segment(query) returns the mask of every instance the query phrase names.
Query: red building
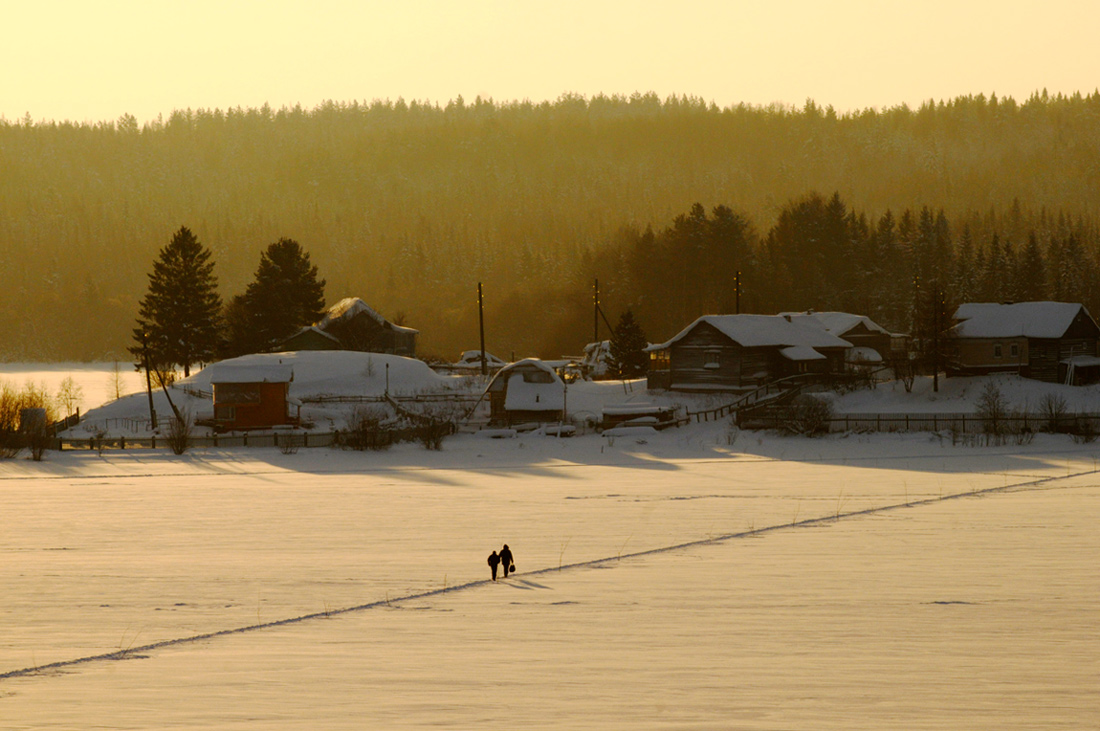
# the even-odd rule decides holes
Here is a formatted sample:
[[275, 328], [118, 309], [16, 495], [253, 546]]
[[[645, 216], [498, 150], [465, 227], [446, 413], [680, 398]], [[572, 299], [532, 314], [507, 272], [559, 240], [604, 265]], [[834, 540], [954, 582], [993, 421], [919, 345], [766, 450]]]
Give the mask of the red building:
[[[289, 396], [289, 385], [293, 378], [292, 368], [287, 365], [263, 365], [251, 366], [241, 365], [220, 367], [216, 378], [212, 380], [215, 428], [220, 431], [270, 428], [275, 426], [298, 424], [297, 406]], [[291, 408], [295, 408], [295, 414], [290, 413]]]

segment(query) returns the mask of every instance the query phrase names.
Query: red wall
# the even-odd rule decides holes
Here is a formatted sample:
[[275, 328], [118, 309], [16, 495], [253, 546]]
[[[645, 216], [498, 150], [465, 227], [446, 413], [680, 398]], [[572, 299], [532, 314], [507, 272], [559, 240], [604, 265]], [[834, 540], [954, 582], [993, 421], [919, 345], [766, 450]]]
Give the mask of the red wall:
[[265, 428], [293, 423], [287, 414], [287, 394], [289, 383], [259, 383], [246, 385], [259, 389], [260, 394], [259, 403], [251, 402], [235, 402], [218, 399], [218, 390], [215, 385], [215, 417], [220, 419], [225, 410], [221, 407], [232, 406], [235, 411], [234, 418], [219, 425], [224, 429], [244, 429]]

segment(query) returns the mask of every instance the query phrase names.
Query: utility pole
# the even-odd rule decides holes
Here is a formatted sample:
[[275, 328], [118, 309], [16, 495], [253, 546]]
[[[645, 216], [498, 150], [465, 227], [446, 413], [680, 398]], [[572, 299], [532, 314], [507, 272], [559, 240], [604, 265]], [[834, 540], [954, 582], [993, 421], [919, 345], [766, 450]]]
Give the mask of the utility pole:
[[485, 348], [484, 321], [483, 310], [483, 296], [482, 283], [478, 282], [478, 302], [479, 320], [480, 342], [480, 356], [481, 376], [487, 376], [487, 368]]
[[157, 428], [157, 418], [153, 403], [147, 343], [147, 335], [143, 330], [142, 335], [142, 347], [143, 363], [145, 371], [147, 386], [148, 402], [150, 415], [151, 427], [154, 432]]
[[735, 275], [735, 314], [740, 314], [741, 290], [741, 272], [737, 271]]
[[599, 288], [598, 277], [594, 284], [594, 318], [593, 343], [597, 343], [600, 341], [598, 332], [600, 313]]

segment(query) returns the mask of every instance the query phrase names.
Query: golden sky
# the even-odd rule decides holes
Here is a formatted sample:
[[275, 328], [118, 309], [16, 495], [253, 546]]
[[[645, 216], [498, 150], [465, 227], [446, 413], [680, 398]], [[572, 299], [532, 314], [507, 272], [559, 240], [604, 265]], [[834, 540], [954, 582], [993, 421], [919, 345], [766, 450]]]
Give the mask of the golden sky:
[[454, 97], [547, 100], [564, 94], [691, 94], [719, 104], [803, 104], [808, 97], [842, 111], [983, 93], [1026, 99], [1033, 91], [1092, 93], [1100, 84], [1099, 0], [927, 0], [772, 0], [768, 2], [732, 0], [554, 0], [388, 0], [381, 2], [338, 0], [100, 0], [92, 2], [2, 0], [3, 39], [0, 43], [0, 116], [14, 122], [29, 113], [34, 120], [101, 121], [132, 113], [141, 123], [178, 108], [314, 106], [325, 100], [418, 99], [445, 103]]

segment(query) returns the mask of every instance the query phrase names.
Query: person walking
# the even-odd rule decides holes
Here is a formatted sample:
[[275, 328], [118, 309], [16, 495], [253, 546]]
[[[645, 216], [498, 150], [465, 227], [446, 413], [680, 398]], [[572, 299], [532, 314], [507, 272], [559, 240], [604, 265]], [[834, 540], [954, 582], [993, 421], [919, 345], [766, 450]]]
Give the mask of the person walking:
[[515, 568], [512, 553], [507, 544], [504, 545], [499, 554], [499, 559], [502, 565], [504, 578], [507, 578], [510, 572], [514, 572]]
[[[495, 550], [489, 555], [487, 560], [491, 570], [492, 580], [497, 581], [497, 573], [498, 565], [501, 563], [501, 559]], [[505, 568], [505, 575], [507, 575], [507, 568]]]

